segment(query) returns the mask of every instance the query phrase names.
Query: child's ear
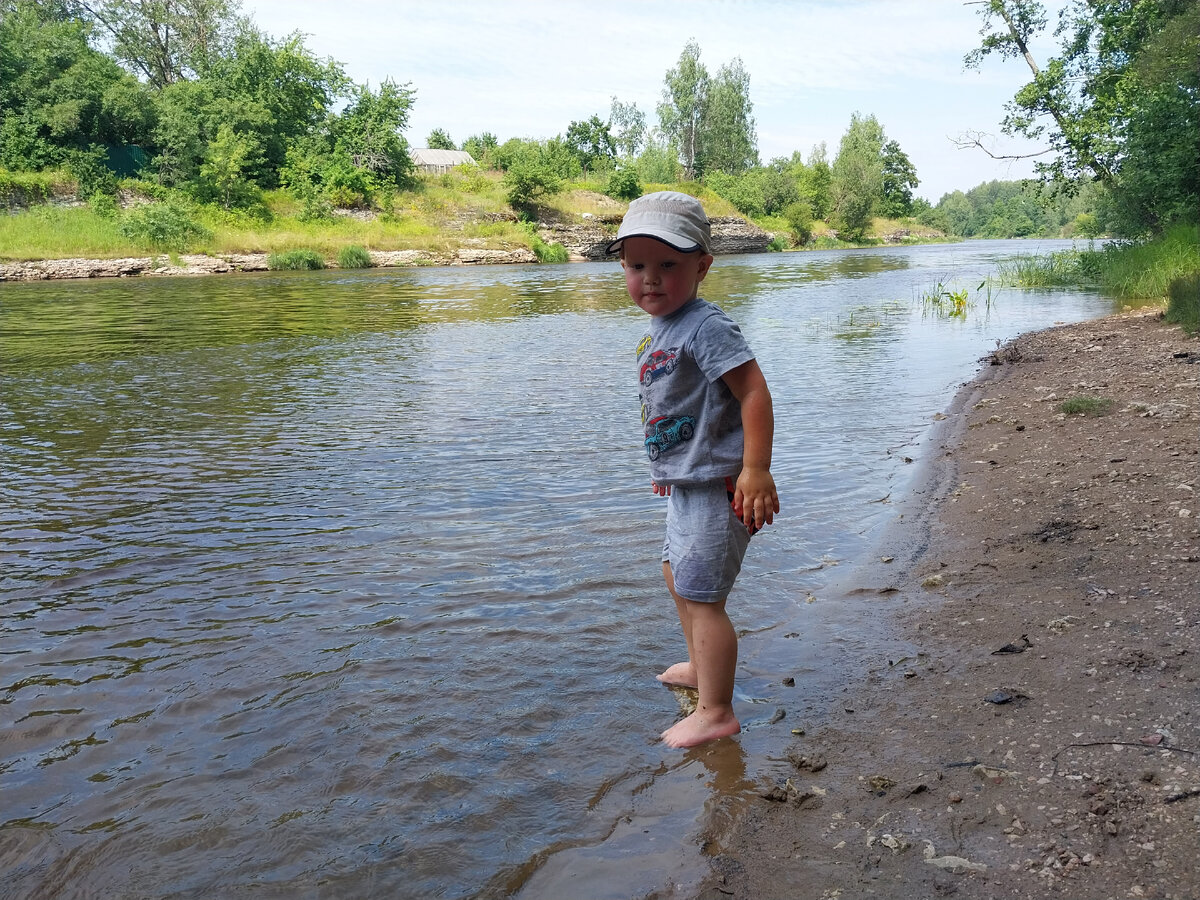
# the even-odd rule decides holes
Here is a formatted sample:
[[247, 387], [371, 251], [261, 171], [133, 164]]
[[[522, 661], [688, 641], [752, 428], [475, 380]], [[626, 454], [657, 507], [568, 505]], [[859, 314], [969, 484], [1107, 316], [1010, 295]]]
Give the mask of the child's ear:
[[703, 254], [700, 258], [699, 262], [698, 273], [699, 280], [703, 280], [706, 276], [709, 269], [714, 261], [714, 257], [710, 254]]

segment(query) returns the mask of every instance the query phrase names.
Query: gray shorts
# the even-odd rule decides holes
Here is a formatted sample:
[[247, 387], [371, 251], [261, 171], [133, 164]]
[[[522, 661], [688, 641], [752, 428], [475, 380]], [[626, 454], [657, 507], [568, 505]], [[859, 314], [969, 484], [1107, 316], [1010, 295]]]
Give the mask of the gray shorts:
[[725, 481], [714, 481], [693, 485], [673, 485], [668, 500], [666, 532], [662, 561], [670, 564], [677, 594], [685, 599], [698, 602], [720, 602], [726, 599], [740, 570], [750, 536], [746, 526], [733, 512]]

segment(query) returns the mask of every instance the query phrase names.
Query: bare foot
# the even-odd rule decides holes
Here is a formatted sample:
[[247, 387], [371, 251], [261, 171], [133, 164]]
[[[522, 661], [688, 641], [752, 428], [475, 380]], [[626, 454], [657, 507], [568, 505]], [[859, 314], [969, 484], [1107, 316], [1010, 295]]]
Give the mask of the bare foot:
[[661, 682], [665, 684], [692, 688], [696, 688], [698, 684], [697, 676], [694, 664], [689, 661], [675, 664], [656, 677]]
[[686, 748], [695, 746], [740, 732], [740, 724], [731, 710], [698, 710], [662, 733], [661, 738], [668, 746], [676, 748]]

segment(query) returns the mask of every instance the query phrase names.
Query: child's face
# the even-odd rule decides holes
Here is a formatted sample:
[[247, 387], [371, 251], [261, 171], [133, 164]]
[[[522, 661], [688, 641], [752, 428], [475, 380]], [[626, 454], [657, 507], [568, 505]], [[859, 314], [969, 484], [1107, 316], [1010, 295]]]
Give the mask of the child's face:
[[621, 263], [624, 270], [628, 293], [635, 304], [652, 316], [668, 316], [696, 297], [699, 284], [705, 277], [713, 260], [712, 256], [697, 250], [685, 254], [655, 239], [646, 237], [633, 237], [623, 240]]

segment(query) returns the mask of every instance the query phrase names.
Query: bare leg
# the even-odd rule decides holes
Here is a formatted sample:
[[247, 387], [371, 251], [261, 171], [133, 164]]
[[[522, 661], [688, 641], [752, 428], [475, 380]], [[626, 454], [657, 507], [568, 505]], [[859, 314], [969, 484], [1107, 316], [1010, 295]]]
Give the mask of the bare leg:
[[732, 703], [737, 656], [737, 639], [736, 632], [725, 610], [725, 603], [700, 603], [681, 599], [688, 623], [685, 627], [696, 676], [699, 696], [696, 711], [663, 733], [661, 739], [670, 746], [681, 748], [694, 746], [740, 732], [740, 725], [734, 713]]
[[698, 684], [695, 667], [690, 618], [687, 607], [688, 602], [676, 593], [672, 571], [669, 563], [663, 562], [664, 580], [674, 600], [687, 646], [688, 656], [687, 661], [673, 664], [656, 678], [665, 684], [695, 688]]

